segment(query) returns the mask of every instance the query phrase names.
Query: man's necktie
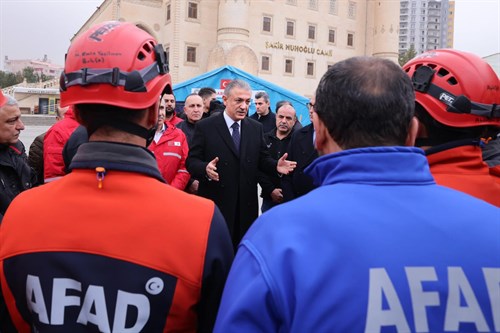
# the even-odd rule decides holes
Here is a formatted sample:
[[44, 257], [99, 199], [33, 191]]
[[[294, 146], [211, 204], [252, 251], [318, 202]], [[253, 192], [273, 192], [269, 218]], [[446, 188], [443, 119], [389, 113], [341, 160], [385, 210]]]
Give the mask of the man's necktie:
[[232, 138], [236, 147], [236, 149], [239, 153], [240, 143], [240, 136], [239, 125], [236, 121], [231, 127], [233, 129], [232, 132]]

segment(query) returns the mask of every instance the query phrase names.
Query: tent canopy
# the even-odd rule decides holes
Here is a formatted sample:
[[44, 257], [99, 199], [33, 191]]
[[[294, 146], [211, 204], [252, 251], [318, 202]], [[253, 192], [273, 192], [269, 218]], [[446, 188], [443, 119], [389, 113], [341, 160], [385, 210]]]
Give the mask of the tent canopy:
[[[239, 69], [235, 67], [227, 65], [219, 68], [173, 86], [173, 91], [177, 100], [184, 101], [187, 96], [192, 93], [197, 93], [202, 87], [211, 87], [216, 90], [218, 99], [222, 99], [225, 86], [228, 82], [234, 79], [241, 79], [249, 83], [252, 89], [252, 99], [257, 92], [264, 91], [270, 96], [270, 106], [273, 112], [275, 112], [275, 106], [277, 102], [284, 100], [290, 101], [296, 110], [298, 120], [305, 126], [310, 123], [309, 115], [307, 105], [309, 99], [305, 97], [280, 87], [268, 81], [262, 79]], [[253, 101], [250, 106], [249, 115], [253, 114], [256, 110]]]

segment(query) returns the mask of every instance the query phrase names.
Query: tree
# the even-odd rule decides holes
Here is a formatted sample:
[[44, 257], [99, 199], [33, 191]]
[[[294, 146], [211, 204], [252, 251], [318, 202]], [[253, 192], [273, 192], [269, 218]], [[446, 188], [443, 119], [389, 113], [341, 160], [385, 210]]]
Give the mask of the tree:
[[400, 65], [400, 66], [404, 66], [407, 62], [414, 58], [417, 54], [416, 52], [413, 44], [411, 44], [409, 49], [405, 52], [399, 55], [399, 57], [398, 61]]
[[23, 81], [23, 80], [22, 76], [19, 76], [13, 73], [8, 72], [0, 71], [0, 87], [3, 88], [11, 86], [19, 83]]
[[30, 67], [26, 67], [22, 71], [19, 71], [15, 74], [10, 72], [0, 71], [0, 87], [3, 88], [12, 86], [21, 83], [26, 78], [27, 83], [35, 83], [41, 81], [43, 82], [54, 78], [53, 76], [49, 76], [42, 73], [35, 73], [34, 68]]
[[35, 83], [39, 81], [39, 77], [36, 73], [35, 75], [34, 68], [32, 67], [27, 67], [23, 69], [22, 73], [24, 78], [26, 78], [26, 81], [29, 83]]

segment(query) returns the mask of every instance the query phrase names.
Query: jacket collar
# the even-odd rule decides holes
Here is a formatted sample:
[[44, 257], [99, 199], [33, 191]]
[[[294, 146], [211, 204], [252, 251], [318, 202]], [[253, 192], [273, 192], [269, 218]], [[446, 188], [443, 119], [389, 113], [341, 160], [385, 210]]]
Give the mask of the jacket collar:
[[107, 170], [113, 170], [126, 171], [140, 173], [153, 177], [163, 182], [165, 182], [159, 171], [156, 160], [152, 152], [145, 148], [140, 146], [122, 143], [94, 141], [80, 145], [70, 165], [70, 170], [77, 169], [93, 169], [97, 167], [103, 167]]
[[452, 148], [436, 150], [436, 148], [432, 153], [426, 152], [428, 161], [433, 173], [479, 174], [489, 174], [489, 166], [483, 161], [482, 154], [482, 150], [479, 145], [469, 144], [464, 145], [459, 145]]
[[430, 172], [428, 163], [424, 152], [420, 148], [412, 147], [372, 147], [352, 149], [326, 155], [319, 157], [306, 168], [305, 172], [311, 176], [317, 185], [326, 185], [340, 183], [350, 183], [380, 185], [396, 184], [400, 185], [407, 184], [435, 184], [434, 179]]

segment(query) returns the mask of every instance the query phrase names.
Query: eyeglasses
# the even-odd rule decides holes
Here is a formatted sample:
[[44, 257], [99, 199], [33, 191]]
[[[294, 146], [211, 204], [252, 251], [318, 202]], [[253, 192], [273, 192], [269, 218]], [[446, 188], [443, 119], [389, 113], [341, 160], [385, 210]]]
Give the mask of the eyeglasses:
[[315, 107], [315, 104], [314, 104], [310, 102], [309, 102], [305, 105], [307, 105], [308, 109], [311, 109]]

